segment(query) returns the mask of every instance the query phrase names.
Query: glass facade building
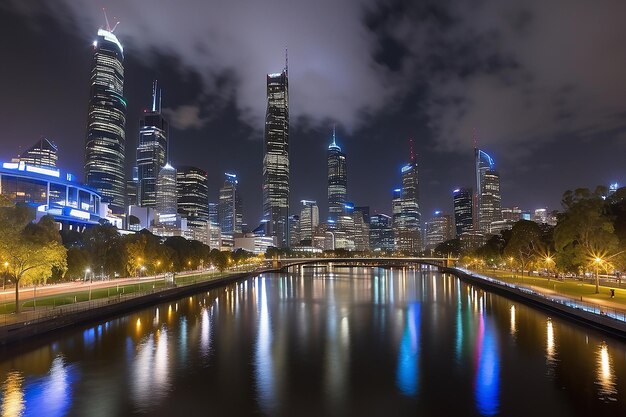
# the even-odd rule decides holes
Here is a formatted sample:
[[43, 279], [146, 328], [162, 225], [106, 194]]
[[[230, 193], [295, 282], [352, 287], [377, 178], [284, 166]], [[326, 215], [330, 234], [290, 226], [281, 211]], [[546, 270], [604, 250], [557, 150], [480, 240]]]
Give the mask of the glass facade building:
[[328, 219], [337, 222], [340, 217], [345, 214], [345, 206], [347, 198], [347, 171], [346, 156], [336, 142], [336, 136], [335, 129], [333, 129], [332, 143], [328, 147], [327, 161], [328, 165]]
[[288, 223], [289, 209], [289, 176], [290, 172], [289, 159], [289, 125], [288, 74], [286, 66], [282, 73], [267, 74], [267, 104], [264, 139], [263, 180], [263, 220], [266, 227], [265, 235], [275, 237], [277, 246], [283, 248], [289, 245], [289, 227]]
[[46, 138], [42, 138], [22, 153], [17, 158], [13, 158], [12, 162], [22, 162], [27, 165], [34, 166], [47, 167], [56, 168], [58, 161], [58, 147], [50, 140]]
[[502, 220], [501, 196], [500, 191], [500, 178], [498, 172], [491, 170], [487, 170], [483, 176], [480, 203], [480, 230], [484, 232], [491, 232], [491, 223]]
[[299, 226], [300, 241], [303, 242], [310, 246], [312, 243], [314, 233], [319, 224], [319, 209], [315, 201], [303, 200], [301, 202], [303, 206], [300, 213], [299, 219], [300, 227]]
[[177, 170], [168, 163], [160, 171], [157, 178], [156, 203], [156, 212], [159, 224], [171, 224], [176, 222], [178, 209], [177, 202]]
[[370, 249], [374, 251], [394, 251], [394, 233], [392, 227], [392, 220], [390, 216], [383, 214], [375, 214], [370, 217], [369, 240]]
[[455, 224], [456, 235], [460, 236], [462, 232], [467, 232], [473, 229], [473, 199], [472, 190], [468, 188], [458, 188], [453, 191], [453, 200]]
[[400, 214], [393, 219], [396, 226], [395, 235], [395, 241], [396, 249], [401, 251], [413, 253], [421, 251], [421, 217], [419, 197], [419, 190], [418, 167], [415, 157], [411, 155], [410, 163], [401, 168], [402, 182], [400, 208]]
[[110, 201], [110, 207], [116, 213], [123, 213], [126, 204], [125, 193], [126, 184], [125, 171], [125, 125], [127, 104], [123, 96], [124, 72], [123, 62], [124, 58], [122, 45], [117, 38], [111, 31], [99, 29], [97, 39], [94, 43], [94, 49], [90, 81], [90, 94], [85, 149], [85, 180], [88, 186], [97, 190], [103, 197]]
[[160, 92], [155, 81], [153, 85], [152, 106], [151, 110], [144, 112], [143, 117], [140, 121], [140, 128], [138, 145], [136, 155], [137, 168], [138, 172], [137, 194], [137, 199], [138, 205], [146, 207], [155, 207], [156, 203], [156, 187], [157, 177], [161, 169], [165, 166], [167, 159], [167, 150], [168, 124], [161, 113], [161, 103]]
[[242, 231], [243, 218], [242, 213], [242, 204], [238, 189], [238, 182], [236, 174], [225, 173], [226, 178], [223, 186], [220, 190], [219, 197], [219, 205], [218, 210], [219, 224], [222, 235], [227, 235], [231, 236]]
[[199, 168], [191, 166], [182, 166], [177, 168], [177, 182], [178, 212], [183, 218], [187, 219], [187, 224], [188, 228], [192, 233], [194, 239], [209, 244], [208, 231], [209, 210], [208, 193], [208, 177], [207, 172]]

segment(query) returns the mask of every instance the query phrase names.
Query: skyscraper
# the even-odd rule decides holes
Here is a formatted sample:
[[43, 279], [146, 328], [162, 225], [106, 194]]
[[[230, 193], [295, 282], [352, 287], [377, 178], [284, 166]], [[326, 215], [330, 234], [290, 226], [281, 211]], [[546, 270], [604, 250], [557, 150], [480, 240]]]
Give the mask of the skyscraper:
[[458, 188], [453, 191], [453, 199], [455, 223], [456, 234], [458, 237], [461, 233], [470, 231], [473, 227], [473, 201], [472, 190], [469, 188]]
[[347, 194], [347, 177], [346, 156], [336, 142], [336, 133], [333, 127], [332, 143], [328, 147], [327, 161], [328, 165], [328, 219], [337, 222], [338, 218], [344, 214]]
[[160, 170], [157, 178], [156, 201], [156, 211], [158, 223], [165, 224], [175, 223], [177, 219], [178, 206], [177, 191], [177, 170], [168, 163]]
[[491, 222], [501, 220], [501, 201], [499, 176], [495, 169], [495, 164], [493, 158], [481, 149], [474, 148], [475, 164], [475, 174], [476, 186], [474, 202], [474, 229], [488, 234]]
[[193, 238], [204, 243], [209, 244], [208, 227], [209, 209], [208, 202], [208, 184], [206, 171], [196, 167], [190, 166], [180, 166], [177, 171], [178, 213], [187, 220], [187, 225]]
[[163, 166], [165, 166], [167, 159], [167, 149], [168, 125], [161, 113], [161, 92], [157, 87], [157, 82], [154, 81], [153, 86], [151, 110], [145, 111], [143, 117], [140, 121], [140, 127], [139, 138], [136, 156], [137, 161], [138, 177], [137, 195], [138, 205], [146, 207], [154, 207], [156, 202], [156, 184], [157, 176]]
[[219, 204], [214, 202], [208, 202], [208, 221], [209, 231], [208, 229], [209, 240], [208, 245], [213, 249], [220, 249], [222, 245], [221, 234], [221, 230], [219, 224]]
[[418, 166], [416, 157], [413, 151], [413, 142], [410, 140], [410, 156], [409, 163], [401, 169], [402, 178], [401, 201], [401, 211], [396, 230], [396, 249], [408, 252], [419, 252], [421, 249], [421, 216], [419, 196], [419, 187]]
[[390, 216], [383, 214], [375, 214], [370, 217], [369, 242], [371, 250], [376, 251], [390, 251], [394, 250], [394, 233], [392, 227], [392, 220]]
[[287, 65], [281, 73], [267, 74], [267, 105], [265, 125], [263, 172], [263, 217], [266, 227], [266, 235], [275, 237], [277, 246], [282, 248], [288, 246], [289, 242], [288, 234], [289, 230], [288, 222], [289, 210], [289, 115], [288, 100], [288, 72]]
[[306, 244], [310, 246], [312, 244], [313, 234], [319, 223], [319, 209], [315, 201], [305, 200], [301, 200], [303, 207], [302, 207], [299, 220], [300, 224], [300, 236], [301, 242], [306, 242]]
[[236, 233], [241, 233], [243, 220], [242, 213], [242, 204], [238, 189], [238, 182], [236, 174], [225, 173], [225, 181], [223, 186], [220, 190], [218, 211], [219, 223], [222, 235], [232, 236]]
[[500, 184], [500, 178], [498, 172], [491, 170], [487, 170], [483, 176], [482, 183], [480, 203], [480, 221], [479, 223], [480, 231], [488, 233], [491, 231], [491, 223], [502, 220]]
[[125, 118], [127, 105], [123, 96], [124, 70], [123, 62], [124, 58], [122, 46], [110, 27], [106, 29], [99, 29], [97, 39], [94, 43], [94, 50], [90, 80], [91, 84], [85, 147], [85, 180], [87, 184], [101, 193], [103, 197], [110, 200], [110, 206], [115, 213], [123, 213], [125, 205]]
[[20, 153], [19, 157], [11, 159], [14, 162], [22, 162], [28, 165], [35, 166], [56, 168], [58, 160], [58, 148], [51, 140], [42, 137], [42, 138], [25, 151]]
[[452, 238], [453, 234], [453, 229], [452, 216], [444, 214], [440, 211], [435, 211], [433, 218], [426, 223], [426, 241], [425, 243], [426, 249], [433, 249], [438, 245]]

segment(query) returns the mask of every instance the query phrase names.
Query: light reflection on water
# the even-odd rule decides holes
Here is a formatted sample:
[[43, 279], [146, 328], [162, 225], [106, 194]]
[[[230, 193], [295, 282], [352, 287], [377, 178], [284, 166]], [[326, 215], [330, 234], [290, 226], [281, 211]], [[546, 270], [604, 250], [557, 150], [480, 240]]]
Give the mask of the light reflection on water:
[[[432, 275], [422, 270], [370, 268], [302, 268], [298, 274], [262, 276], [125, 316], [107, 323], [82, 329], [41, 348], [36, 355], [0, 360], [0, 409], [3, 416], [36, 415], [56, 416], [85, 413], [96, 390], [103, 409], [115, 414], [177, 415], [181, 410], [175, 406], [197, 399], [217, 414], [298, 415], [297, 400], [308, 401], [305, 414], [330, 415], [366, 415], [381, 401], [389, 401], [398, 415], [430, 415], [435, 408], [439, 415], [506, 415], [527, 403], [524, 396], [541, 396], [543, 403], [561, 404], [564, 393], [587, 404], [594, 401], [621, 402], [619, 371], [625, 372], [625, 349], [621, 344], [602, 345], [596, 350], [599, 341], [571, 325], [466, 284], [451, 276]], [[568, 379], [559, 378], [558, 360], [568, 367]], [[516, 391], [523, 380], [525, 395], [508, 397], [503, 393]], [[568, 382], [573, 374], [578, 381], [588, 381], [586, 390]], [[584, 352], [590, 353], [589, 369], [580, 365]], [[576, 355], [565, 355], [570, 347]], [[453, 395], [454, 401], [441, 401]]]
[[615, 372], [609, 352], [608, 347], [605, 342], [598, 347], [597, 356], [597, 377], [596, 382], [598, 386], [598, 394], [601, 399], [607, 401], [616, 401], [617, 388], [617, 384]]

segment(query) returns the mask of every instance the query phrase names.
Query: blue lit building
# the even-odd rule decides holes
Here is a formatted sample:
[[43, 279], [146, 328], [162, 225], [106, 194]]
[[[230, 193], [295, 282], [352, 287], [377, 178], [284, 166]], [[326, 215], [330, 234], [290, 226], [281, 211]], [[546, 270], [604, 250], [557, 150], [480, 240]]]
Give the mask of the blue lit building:
[[339, 217], [345, 214], [345, 208], [347, 193], [347, 171], [346, 156], [336, 142], [336, 138], [335, 129], [333, 129], [332, 143], [328, 146], [328, 154], [327, 158], [328, 166], [328, 219], [338, 222]]
[[14, 203], [28, 205], [35, 210], [37, 219], [46, 215], [50, 215], [64, 228], [81, 230], [87, 226], [99, 224], [100, 220], [106, 217], [107, 205], [102, 203], [101, 194], [95, 190], [77, 182], [73, 175], [62, 173], [56, 168], [27, 165], [23, 162], [3, 163], [0, 169], [0, 193]]
[[456, 235], [459, 236], [464, 232], [469, 232], [473, 227], [473, 203], [472, 190], [469, 188], [458, 188], [453, 191], [453, 198], [454, 212]]

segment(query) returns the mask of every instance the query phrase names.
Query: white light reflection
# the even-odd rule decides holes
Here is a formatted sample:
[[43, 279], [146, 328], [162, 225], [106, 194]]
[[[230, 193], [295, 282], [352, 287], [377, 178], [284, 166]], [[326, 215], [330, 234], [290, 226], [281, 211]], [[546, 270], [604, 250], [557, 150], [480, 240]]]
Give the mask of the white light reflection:
[[259, 291], [260, 295], [258, 299], [260, 303], [260, 307], [258, 307], [259, 321], [259, 328], [257, 340], [255, 364], [256, 383], [260, 406], [267, 415], [275, 415], [276, 408], [275, 381], [271, 348], [272, 338], [268, 307], [267, 295], [265, 285], [265, 279], [258, 281], [257, 285], [261, 286]]
[[555, 368], [557, 361], [556, 345], [553, 325], [552, 320], [548, 317], [546, 332], [546, 364], [548, 368], [548, 375], [553, 376], [555, 373]]
[[617, 401], [617, 387], [616, 380], [617, 380], [613, 366], [606, 343], [602, 343], [599, 347], [597, 354], [597, 372], [596, 383], [598, 386], [598, 392], [600, 400], [609, 401]]
[[200, 345], [200, 349], [202, 356], [207, 356], [210, 350], [210, 319], [209, 314], [207, 308], [203, 308], [201, 315], [201, 330]]
[[156, 405], [166, 396], [170, 386], [169, 375], [169, 357], [168, 334], [167, 328], [165, 326], [156, 331], [156, 336], [152, 333], [142, 342], [137, 346], [137, 355], [133, 364], [132, 371], [132, 380], [131, 389], [133, 392], [133, 399], [139, 411], [144, 411], [148, 408]]
[[510, 310], [510, 332], [513, 336], [517, 333], [516, 324], [516, 310], [514, 305], [511, 305]]

